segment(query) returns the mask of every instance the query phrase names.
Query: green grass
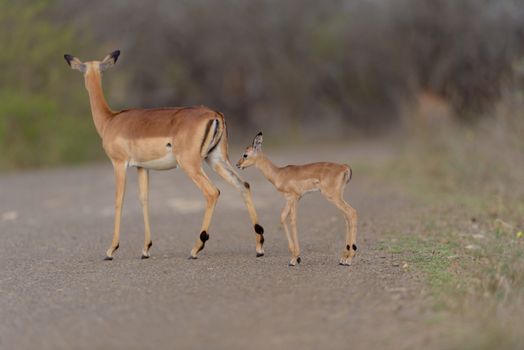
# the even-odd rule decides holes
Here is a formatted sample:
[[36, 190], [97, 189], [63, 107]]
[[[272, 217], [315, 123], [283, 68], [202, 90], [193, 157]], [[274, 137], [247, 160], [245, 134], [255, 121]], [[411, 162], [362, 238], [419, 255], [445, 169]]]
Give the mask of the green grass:
[[[458, 277], [452, 269], [457, 257], [457, 246], [454, 240], [445, 238], [441, 235], [428, 235], [427, 232], [440, 232], [439, 224], [435, 221], [430, 219], [424, 220], [426, 223], [419, 229], [408, 232], [391, 232], [388, 236], [386, 240], [381, 242], [380, 249], [394, 255], [400, 255], [406, 268], [415, 269], [422, 272], [429, 287], [430, 294], [434, 301], [435, 308], [438, 309], [449, 307], [447, 304], [446, 291], [453, 289], [460, 285]], [[450, 236], [445, 233], [445, 237]]]
[[[388, 165], [367, 169], [376, 179], [398, 187], [417, 204], [417, 208], [401, 217], [396, 227], [381, 244], [382, 249], [397, 255], [413, 269], [422, 274], [441, 328], [451, 349], [515, 349], [524, 348], [524, 334], [521, 330], [524, 323], [524, 236], [521, 232], [524, 228], [524, 189], [522, 185], [524, 170], [520, 152], [488, 152], [485, 144], [495, 143], [486, 132], [464, 144], [460, 131], [449, 131], [446, 135], [435, 135], [434, 143], [407, 143], [401, 154]], [[511, 130], [507, 130], [508, 139], [515, 140], [511, 135]], [[507, 150], [502, 143], [498, 149]]]

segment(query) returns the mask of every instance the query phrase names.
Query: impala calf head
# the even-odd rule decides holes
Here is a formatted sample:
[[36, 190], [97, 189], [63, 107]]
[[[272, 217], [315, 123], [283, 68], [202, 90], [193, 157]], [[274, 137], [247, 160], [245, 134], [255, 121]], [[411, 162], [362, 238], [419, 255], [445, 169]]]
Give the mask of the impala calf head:
[[116, 62], [120, 54], [120, 50], [116, 50], [106, 56], [103, 60], [99, 61], [93, 61], [83, 62], [79, 59], [69, 54], [65, 54], [64, 58], [71, 68], [77, 70], [81, 72], [86, 76], [94, 72], [98, 73], [103, 71], [113, 66]]
[[239, 169], [243, 169], [248, 167], [254, 165], [257, 161], [262, 152], [262, 148], [263, 136], [261, 131], [255, 137], [253, 141], [251, 146], [247, 147], [245, 151], [236, 165]]

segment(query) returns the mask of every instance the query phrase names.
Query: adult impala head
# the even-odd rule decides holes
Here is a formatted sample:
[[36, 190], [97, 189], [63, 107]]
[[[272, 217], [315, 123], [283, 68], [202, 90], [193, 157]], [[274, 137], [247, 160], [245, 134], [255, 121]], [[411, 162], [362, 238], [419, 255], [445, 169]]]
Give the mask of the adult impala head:
[[240, 169], [244, 169], [250, 166], [255, 165], [257, 161], [262, 153], [262, 149], [263, 135], [260, 131], [255, 137], [253, 141], [251, 146], [247, 147], [245, 151], [236, 165]]
[[94, 73], [99, 73], [113, 66], [117, 61], [120, 54], [120, 50], [115, 50], [109, 54], [104, 58], [100, 61], [93, 61], [83, 62], [76, 57], [69, 54], [65, 54], [64, 58], [71, 68], [79, 71], [83, 73], [85, 77]]
[[83, 62], [79, 59], [69, 54], [65, 54], [64, 57], [70, 67], [83, 73], [85, 86], [88, 92], [94, 121], [97, 132], [102, 136], [104, 129], [108, 122], [116, 113], [111, 110], [106, 101], [103, 93], [101, 79], [102, 75], [101, 72], [113, 66], [116, 62], [120, 54], [119, 49], [109, 54], [103, 59], [100, 61], [93, 61]]

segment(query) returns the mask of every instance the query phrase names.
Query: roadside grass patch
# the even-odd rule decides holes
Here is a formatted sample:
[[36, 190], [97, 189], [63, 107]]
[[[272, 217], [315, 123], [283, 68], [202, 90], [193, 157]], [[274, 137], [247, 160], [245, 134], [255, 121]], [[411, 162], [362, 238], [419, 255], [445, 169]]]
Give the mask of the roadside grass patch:
[[[448, 339], [446, 349], [509, 349], [524, 348], [524, 260], [524, 165], [521, 152], [524, 148], [524, 138], [515, 136], [512, 130], [503, 128], [495, 120], [495, 127], [482, 127], [472, 130], [461, 127], [445, 129], [445, 133], [433, 132], [431, 140], [417, 140], [406, 143], [395, 160], [381, 169], [372, 169], [371, 174], [379, 180], [398, 187], [418, 204], [415, 209], [399, 218], [396, 228], [380, 246], [392, 254], [399, 254], [410, 266], [423, 274], [436, 311], [440, 311], [439, 323]], [[524, 126], [524, 119], [518, 124]]]
[[455, 293], [460, 292], [460, 283], [459, 276], [455, 273], [457, 261], [457, 245], [454, 240], [447, 238], [450, 233], [445, 233], [444, 237], [436, 235], [435, 232], [446, 232], [444, 228], [434, 220], [428, 219], [422, 224], [420, 228], [415, 228], [408, 232], [403, 232], [395, 231], [388, 234], [386, 240], [380, 242], [379, 248], [392, 255], [397, 255], [402, 262], [402, 266], [406, 269], [415, 269], [423, 274], [425, 280], [429, 287], [429, 293], [435, 302], [434, 304], [436, 311], [447, 308], [454, 306], [449, 304], [449, 299], [446, 295], [447, 291], [453, 290]]
[[436, 193], [429, 195], [417, 191], [421, 195], [411, 194], [416, 201], [423, 203], [420, 207], [400, 218], [395, 230], [388, 233], [378, 247], [406, 263], [408, 269], [414, 269], [423, 275], [435, 314], [427, 321], [441, 328], [446, 337], [446, 349], [511, 349], [524, 348], [524, 335], [521, 328], [524, 323], [524, 238], [522, 223], [524, 212], [521, 206], [511, 204], [505, 200], [502, 206], [498, 200], [487, 200], [484, 193], [474, 195], [459, 193]]

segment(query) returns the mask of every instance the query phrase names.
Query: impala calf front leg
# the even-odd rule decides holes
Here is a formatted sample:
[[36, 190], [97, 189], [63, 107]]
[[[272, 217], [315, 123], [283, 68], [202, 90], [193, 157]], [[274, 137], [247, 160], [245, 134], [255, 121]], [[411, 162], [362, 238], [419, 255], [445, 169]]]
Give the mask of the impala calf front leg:
[[287, 219], [289, 215], [291, 208], [291, 203], [292, 202], [288, 201], [282, 211], [281, 216], [281, 223], [284, 229], [288, 243], [288, 247], [291, 254], [293, 255], [295, 250], [293, 240], [290, 233], [289, 229], [287, 225]]
[[301, 263], [299, 243], [298, 240], [296, 210], [298, 199], [294, 198], [291, 203], [290, 215], [291, 217], [291, 225], [293, 245], [294, 249], [293, 248], [292, 256], [291, 260], [289, 264], [291, 266]]

